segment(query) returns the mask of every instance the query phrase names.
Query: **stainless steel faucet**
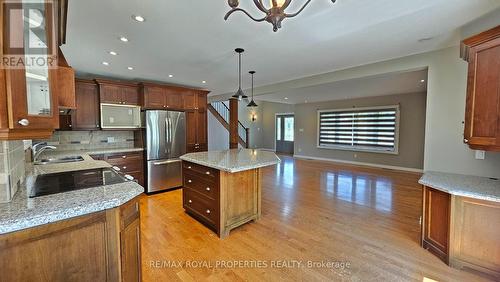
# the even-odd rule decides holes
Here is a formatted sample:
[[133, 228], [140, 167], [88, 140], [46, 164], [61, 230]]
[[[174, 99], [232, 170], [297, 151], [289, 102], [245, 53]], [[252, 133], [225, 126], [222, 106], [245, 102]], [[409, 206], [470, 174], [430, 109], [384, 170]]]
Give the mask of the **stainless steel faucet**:
[[55, 150], [58, 148], [54, 146], [47, 145], [47, 142], [40, 142], [33, 145], [32, 146], [32, 152], [33, 162], [36, 162], [41, 153], [42, 153], [46, 150]]

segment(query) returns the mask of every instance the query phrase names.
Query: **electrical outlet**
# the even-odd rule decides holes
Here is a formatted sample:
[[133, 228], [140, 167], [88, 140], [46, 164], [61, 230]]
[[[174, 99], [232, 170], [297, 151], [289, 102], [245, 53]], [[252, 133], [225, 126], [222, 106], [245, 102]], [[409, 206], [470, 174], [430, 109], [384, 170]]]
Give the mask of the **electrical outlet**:
[[483, 150], [476, 150], [475, 153], [475, 159], [482, 160], [486, 159], [485, 158], [485, 151]]
[[114, 143], [115, 142], [115, 138], [113, 137], [107, 137], [107, 143]]
[[354, 158], [357, 158], [357, 154], [354, 154]]
[[301, 128], [300, 127], [299, 132], [304, 132], [304, 130], [305, 129]]

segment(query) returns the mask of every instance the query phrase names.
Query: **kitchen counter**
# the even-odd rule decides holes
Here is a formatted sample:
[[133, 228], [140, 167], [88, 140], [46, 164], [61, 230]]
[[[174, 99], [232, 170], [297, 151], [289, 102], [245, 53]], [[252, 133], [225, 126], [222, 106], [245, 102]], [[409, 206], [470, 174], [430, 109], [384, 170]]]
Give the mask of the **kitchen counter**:
[[231, 150], [190, 153], [180, 157], [182, 160], [198, 164], [204, 166], [228, 172], [233, 173], [274, 165], [280, 163], [281, 161], [276, 155], [275, 153], [266, 151], [251, 149], [231, 149]]
[[58, 221], [72, 218], [118, 207], [126, 203], [144, 192], [144, 188], [135, 182], [128, 182], [85, 189], [50, 195], [33, 198], [29, 198], [29, 188], [36, 179], [37, 175], [52, 173], [110, 167], [112, 166], [104, 161], [97, 161], [92, 159], [89, 154], [123, 152], [130, 152], [130, 150], [144, 150], [142, 149], [112, 149], [114, 150], [80, 151], [51, 151], [44, 154], [45, 157], [77, 156], [82, 156], [85, 161], [78, 162], [57, 164], [39, 165], [35, 166], [27, 164], [26, 180], [21, 186], [11, 202], [0, 204], [0, 234], [4, 234]]
[[500, 180], [483, 177], [456, 174], [430, 171], [425, 173], [419, 181], [420, 184], [454, 195], [496, 202], [500, 202]]

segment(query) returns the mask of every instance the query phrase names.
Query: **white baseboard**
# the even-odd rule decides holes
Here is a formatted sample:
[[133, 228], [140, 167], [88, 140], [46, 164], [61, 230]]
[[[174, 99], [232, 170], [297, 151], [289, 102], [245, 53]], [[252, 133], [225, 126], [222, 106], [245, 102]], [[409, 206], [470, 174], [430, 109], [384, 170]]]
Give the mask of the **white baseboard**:
[[421, 169], [410, 168], [404, 167], [394, 166], [378, 164], [361, 162], [351, 161], [336, 159], [325, 158], [308, 156], [302, 155], [295, 155], [292, 157], [300, 159], [307, 159], [323, 161], [334, 162], [348, 164], [365, 166], [381, 168], [395, 170], [405, 171], [412, 172], [421, 173], [424, 171]]

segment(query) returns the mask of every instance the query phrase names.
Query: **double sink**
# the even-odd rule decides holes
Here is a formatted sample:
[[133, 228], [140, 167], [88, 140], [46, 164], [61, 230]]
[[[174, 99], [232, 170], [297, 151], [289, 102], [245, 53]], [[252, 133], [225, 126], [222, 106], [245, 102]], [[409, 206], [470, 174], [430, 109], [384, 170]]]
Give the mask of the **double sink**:
[[55, 164], [66, 163], [79, 162], [84, 160], [85, 159], [81, 156], [64, 156], [66, 157], [56, 158], [47, 158], [38, 160], [33, 164], [38, 165], [42, 165]]

